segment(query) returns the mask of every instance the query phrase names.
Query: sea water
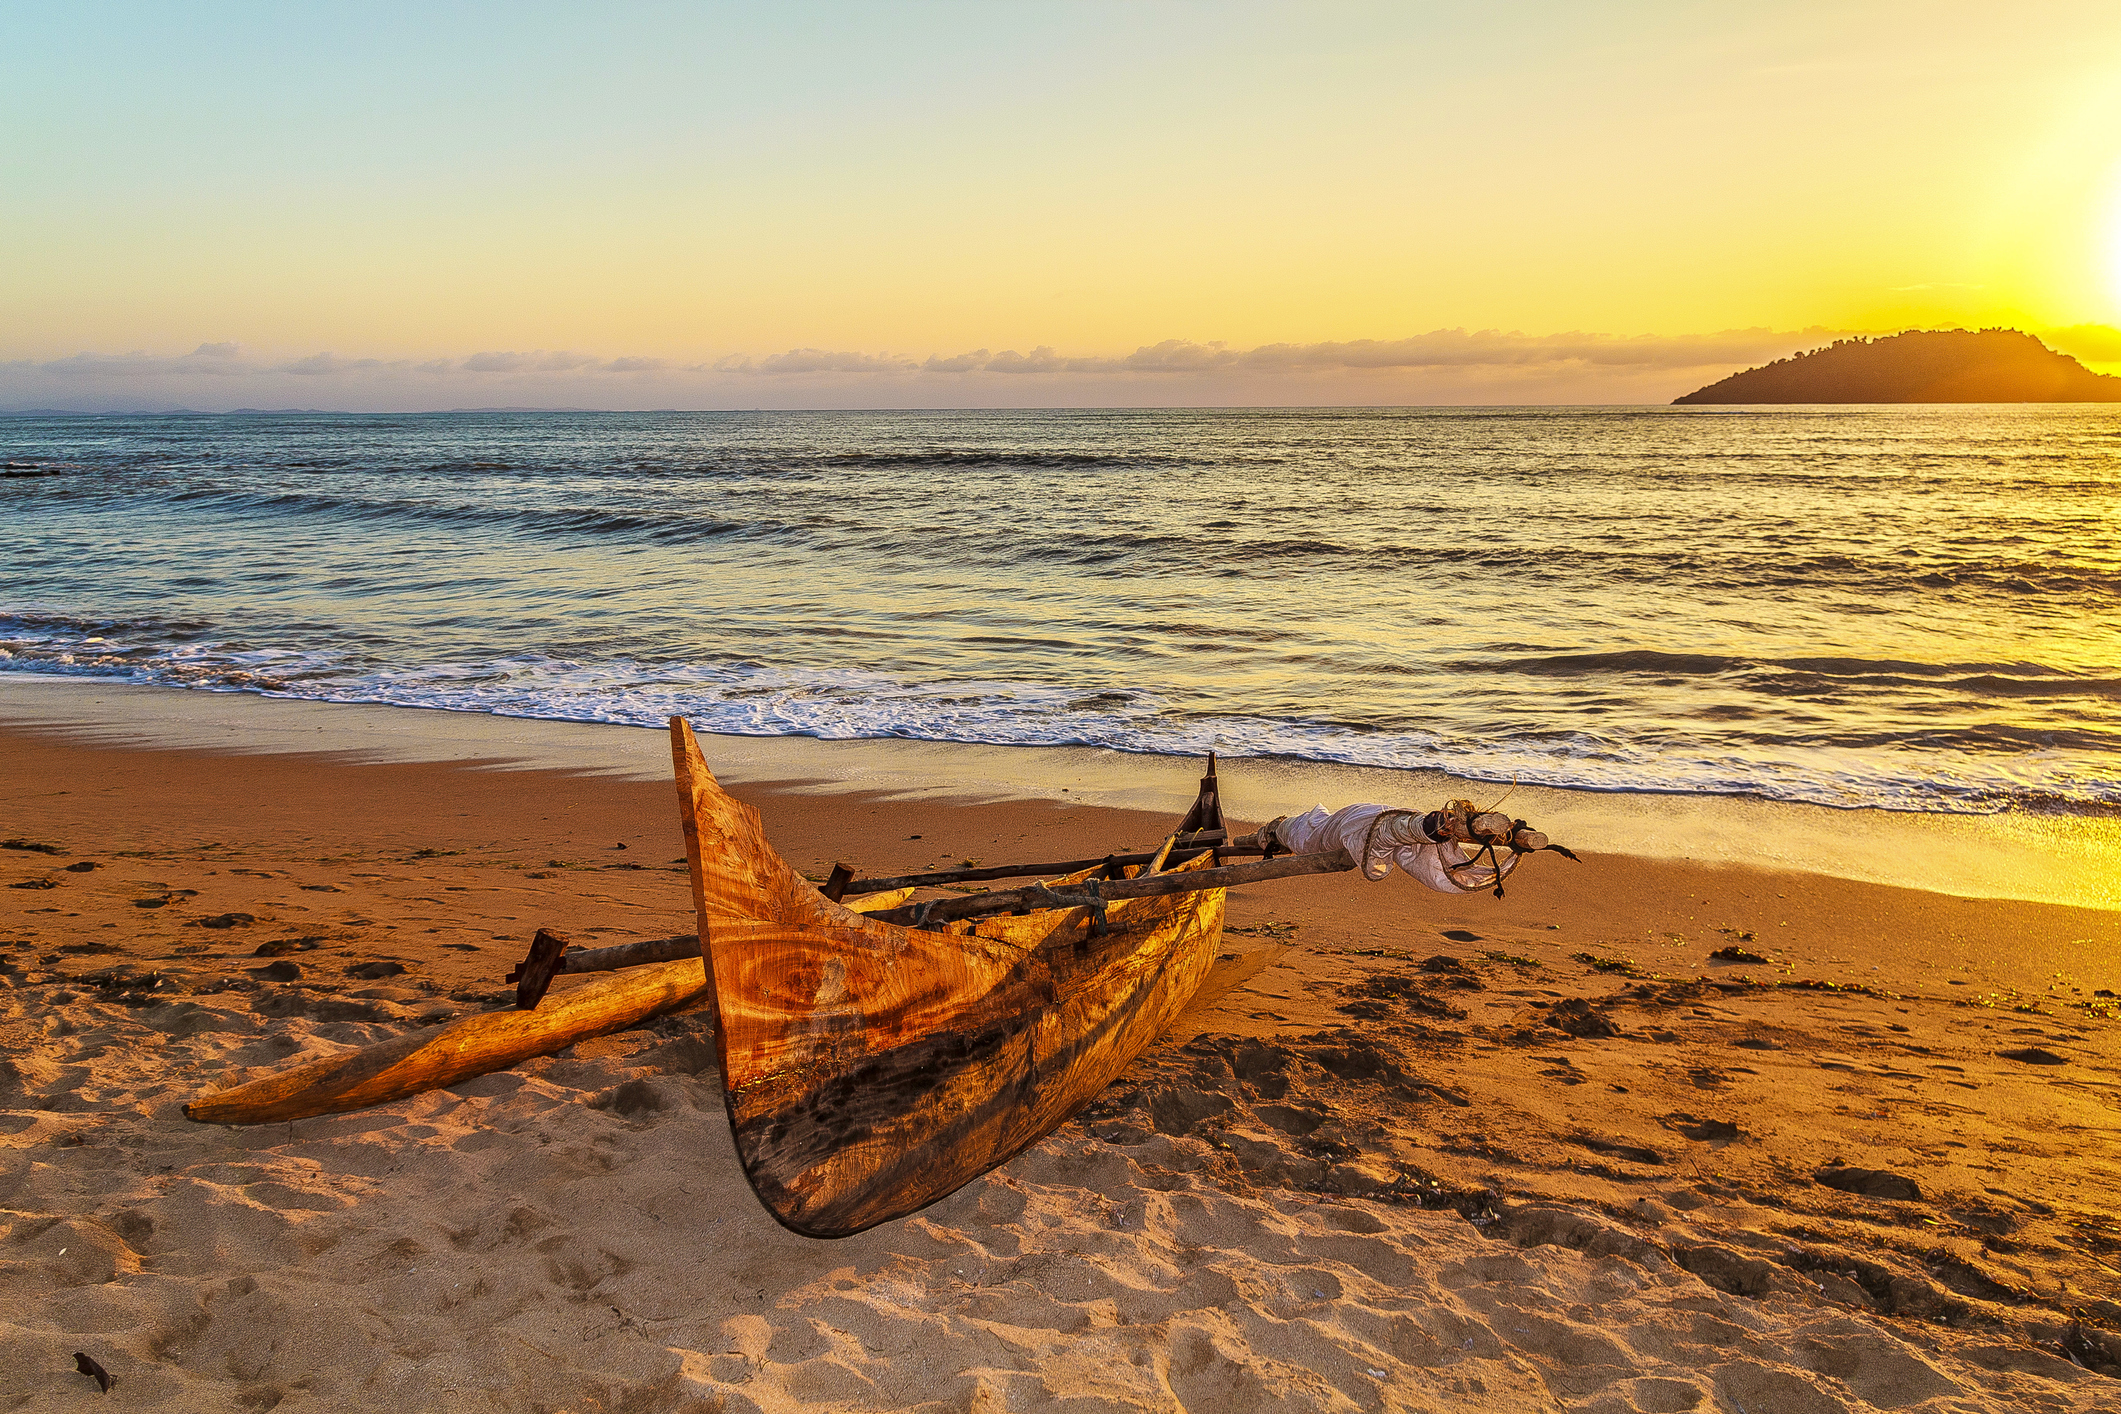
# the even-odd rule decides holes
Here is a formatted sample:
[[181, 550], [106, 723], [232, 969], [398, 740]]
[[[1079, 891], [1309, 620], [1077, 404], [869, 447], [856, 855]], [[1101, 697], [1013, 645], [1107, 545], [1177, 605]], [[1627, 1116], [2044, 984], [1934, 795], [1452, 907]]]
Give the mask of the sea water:
[[2121, 805], [2121, 408], [1952, 407], [170, 415], [0, 418], [0, 668], [323, 700], [649, 725], [676, 713], [713, 732], [1269, 755], [1575, 788], [1715, 794], [1914, 811], [2109, 814]]

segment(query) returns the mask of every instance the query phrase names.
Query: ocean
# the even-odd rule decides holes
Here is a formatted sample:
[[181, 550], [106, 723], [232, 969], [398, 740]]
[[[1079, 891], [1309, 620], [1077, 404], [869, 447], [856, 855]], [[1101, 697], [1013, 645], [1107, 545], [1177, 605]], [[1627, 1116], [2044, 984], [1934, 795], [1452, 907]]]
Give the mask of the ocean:
[[1733, 795], [1910, 812], [2121, 812], [2121, 408], [1919, 407], [167, 415], [0, 418], [0, 668], [218, 691], [649, 725], [677, 713], [721, 733], [1099, 746], [1134, 752], [1281, 756], [1586, 789]]

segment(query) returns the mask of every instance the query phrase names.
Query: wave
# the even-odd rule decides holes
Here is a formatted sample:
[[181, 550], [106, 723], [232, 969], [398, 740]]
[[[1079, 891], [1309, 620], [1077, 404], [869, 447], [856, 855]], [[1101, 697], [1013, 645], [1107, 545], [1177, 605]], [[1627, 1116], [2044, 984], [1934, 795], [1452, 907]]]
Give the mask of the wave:
[[1097, 469], [1142, 470], [1220, 467], [1228, 465], [1229, 457], [1206, 458], [1179, 452], [1090, 452], [1059, 450], [1018, 450], [971, 448], [893, 451], [852, 450], [809, 454], [799, 458], [782, 456], [780, 460], [838, 468], [913, 469], [1019, 469], [1076, 471]]
[[[932, 503], [930, 522], [921, 528], [921, 549], [975, 562], [1101, 569], [1125, 564], [1141, 573], [1271, 581], [1325, 575], [1371, 580], [1421, 572], [1435, 577], [1439, 593], [1477, 593], [1501, 583], [1552, 590], [1563, 584], [1732, 594], [1833, 590], [1857, 582], [1878, 602], [1991, 595], [2011, 600], [2079, 601], [2121, 595], [2121, 567], [2010, 555], [1910, 564], [1906, 557], [1798, 556], [1758, 552], [1719, 554], [1651, 549], [1355, 541], [1324, 536], [1205, 535], [1202, 530], [1243, 528], [1252, 522], [1218, 521], [1200, 529], [1157, 530], [1115, 523], [1088, 511], [1064, 506], [1043, 510], [1036, 536], [1023, 534], [1028, 511], [1010, 504], [983, 515], [965, 516], [944, 488], [908, 489], [902, 511]], [[302, 490], [264, 490], [177, 482], [142, 484], [129, 478], [72, 478], [59, 498], [113, 505], [135, 515], [166, 507], [224, 517], [494, 531], [550, 539], [611, 539], [670, 545], [759, 541], [823, 546], [856, 534], [874, 540], [880, 553], [901, 538], [877, 528], [865, 495], [845, 490], [793, 496], [780, 484], [682, 502], [673, 493], [614, 505], [536, 504]]]
[[829, 739], [896, 738], [995, 745], [1082, 746], [1167, 755], [1223, 754], [1445, 772], [1464, 778], [1588, 790], [1748, 796], [1834, 807], [1953, 813], [2035, 810], [2080, 814], [2121, 812], [2121, 780], [2109, 768], [2121, 735], [2013, 731], [1795, 734], [1567, 729], [1489, 730], [1440, 718], [1420, 726], [1227, 711], [1200, 695], [981, 679], [922, 680], [865, 669], [799, 669], [735, 660], [709, 662], [583, 661], [528, 654], [482, 660], [382, 664], [353, 649], [249, 647], [212, 638], [202, 625], [180, 619], [127, 621], [20, 613], [0, 620], [0, 668], [312, 700], [430, 708], [532, 718], [654, 726], [680, 714], [703, 730], [736, 735], [795, 735]]
[[1654, 677], [1741, 677], [1752, 690], [1774, 693], [1817, 690], [1828, 687], [1922, 688], [1968, 696], [2021, 699], [2086, 698], [2121, 701], [2121, 677], [2053, 668], [2034, 663], [1925, 663], [1905, 660], [1846, 657], [1806, 657], [1770, 659], [1728, 655], [1671, 653], [1651, 650], [1626, 650], [1456, 661], [1447, 666], [1464, 673], [1498, 672], [1557, 678]]

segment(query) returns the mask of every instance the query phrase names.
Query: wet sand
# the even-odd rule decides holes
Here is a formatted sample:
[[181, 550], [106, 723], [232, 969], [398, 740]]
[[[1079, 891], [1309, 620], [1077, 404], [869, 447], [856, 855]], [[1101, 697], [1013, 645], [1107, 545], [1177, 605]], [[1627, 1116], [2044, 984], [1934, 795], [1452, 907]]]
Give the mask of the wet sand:
[[[12, 726], [1, 731], [0, 838], [44, 849], [0, 848], [0, 1353], [11, 1399], [71, 1408], [102, 1398], [71, 1357], [84, 1351], [118, 1378], [111, 1397], [174, 1408], [601, 1410], [1006, 1409], [2102, 1409], [2121, 1399], [2121, 1047], [2121, 914], [1756, 868], [1600, 853], [1531, 860], [1501, 901], [1334, 876], [1236, 890], [1216, 974], [1167, 1040], [1048, 1142], [916, 1217], [836, 1244], [788, 1235], [750, 1199], [728, 1144], [704, 1015], [680, 1015], [500, 1074], [363, 1113], [246, 1130], [188, 1124], [180, 1102], [248, 1075], [497, 1003], [505, 972], [541, 925], [593, 945], [691, 930], [673, 793], [667, 782], [554, 771], [143, 748]], [[842, 858], [868, 874], [1152, 845], [1167, 816], [1047, 800], [938, 801], [753, 780], [742, 787], [793, 864], [818, 875]], [[1228, 765], [1226, 808], [1246, 810], [1244, 764]]]

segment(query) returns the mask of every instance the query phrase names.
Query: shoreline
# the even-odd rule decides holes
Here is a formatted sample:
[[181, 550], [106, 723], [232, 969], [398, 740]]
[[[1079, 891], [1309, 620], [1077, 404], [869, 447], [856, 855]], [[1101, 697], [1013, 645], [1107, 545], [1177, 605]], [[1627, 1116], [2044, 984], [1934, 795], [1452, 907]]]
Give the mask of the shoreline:
[[[1527, 860], [1502, 901], [1329, 875], [1234, 890], [1216, 971], [1171, 1032], [1052, 1138], [920, 1214], [837, 1243], [792, 1237], [752, 1201], [730, 1150], [707, 1022], [682, 1014], [453, 1087], [351, 1114], [241, 1130], [185, 1123], [178, 1106], [198, 1092], [495, 1003], [533, 928], [553, 925], [587, 946], [691, 930], [672, 786], [559, 759], [495, 770], [485, 736], [448, 761], [350, 760], [340, 751], [161, 747], [5, 725], [0, 836], [51, 848], [1, 852], [0, 903], [0, 1256], [26, 1299], [0, 1326], [0, 1348], [24, 1393], [69, 1391], [71, 1350], [87, 1350], [135, 1395], [186, 1407], [436, 1408], [919, 1409], [930, 1414], [1077, 1398], [1112, 1408], [1470, 1409], [1903, 1408], [1954, 1393], [1983, 1407], [2103, 1408], [2121, 1375], [2121, 1281], [2108, 1264], [2121, 1185], [2107, 1160], [2121, 1125], [2120, 962], [2121, 913], [1932, 893], [1781, 870], [1598, 853]], [[879, 872], [1150, 845], [1176, 814], [1043, 799], [969, 799], [752, 780], [737, 785], [792, 865], [818, 875], [837, 857]]]
[[[1500, 786], [1425, 770], [1395, 770], [1225, 755], [1226, 793], [1258, 818], [1369, 799], [1424, 807], [1452, 796], [1501, 797], [1563, 844], [1644, 858], [1783, 870], [1952, 895], [2121, 910], [2121, 817], [1945, 814], [1828, 807], [1743, 797]], [[631, 726], [368, 704], [330, 703], [238, 693], [0, 673], [0, 726], [116, 745], [229, 752], [321, 752], [337, 759], [400, 762], [476, 762], [486, 769], [550, 770], [637, 780], [668, 780], [667, 746], [659, 730]], [[718, 773], [728, 780], [824, 793], [861, 792], [892, 799], [1070, 802], [1119, 809], [1175, 814], [1193, 797], [1198, 760], [1092, 748], [702, 734]]]

